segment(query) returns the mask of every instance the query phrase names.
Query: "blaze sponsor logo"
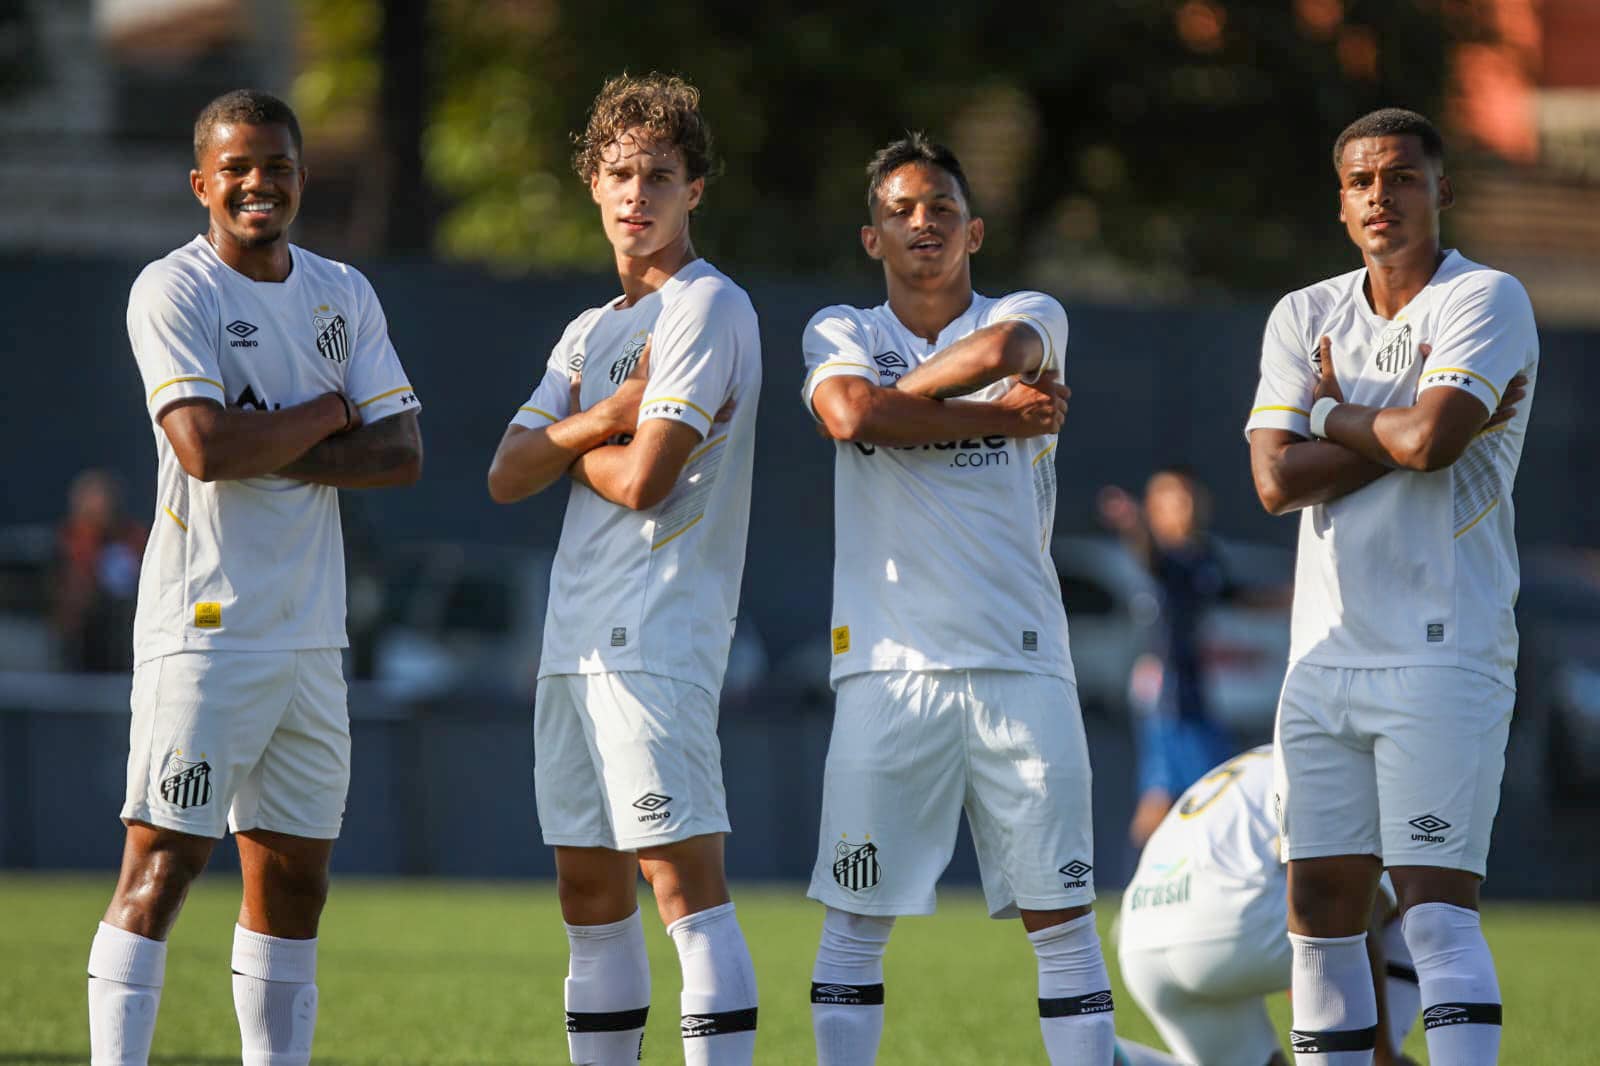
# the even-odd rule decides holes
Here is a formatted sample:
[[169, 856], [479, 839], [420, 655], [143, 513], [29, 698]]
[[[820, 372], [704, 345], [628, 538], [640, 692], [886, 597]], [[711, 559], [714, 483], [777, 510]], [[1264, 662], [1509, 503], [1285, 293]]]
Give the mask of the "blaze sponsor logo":
[[[970, 469], [1011, 465], [1011, 457], [1007, 438], [999, 435], [930, 444], [896, 447], [889, 449], [898, 452], [920, 452], [949, 453], [947, 466], [957, 469]], [[864, 456], [874, 456], [880, 449], [878, 445], [855, 442], [855, 447]]]

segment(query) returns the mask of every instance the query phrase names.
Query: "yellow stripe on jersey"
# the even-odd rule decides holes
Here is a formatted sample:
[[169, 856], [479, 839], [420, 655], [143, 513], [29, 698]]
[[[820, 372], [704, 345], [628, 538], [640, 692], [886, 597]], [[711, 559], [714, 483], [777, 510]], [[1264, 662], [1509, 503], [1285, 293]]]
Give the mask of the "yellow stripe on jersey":
[[1046, 448], [1032, 461], [1032, 465], [1037, 466], [1039, 462], [1051, 453], [1055, 449], [1058, 442], [1054, 441]]
[[1497, 507], [1501, 500], [1497, 498], [1486, 507], [1480, 513], [1464, 526], [1455, 532], [1454, 539], [1458, 539], [1470, 530]]
[[1252, 417], [1257, 413], [1277, 411], [1291, 412], [1304, 416], [1309, 416], [1309, 411], [1297, 407], [1285, 405], [1267, 405], [1253, 408], [1250, 413]]
[[397, 388], [389, 390], [371, 398], [357, 403], [356, 406], [360, 408], [397, 394], [415, 390], [408, 384]]
[[163, 506], [163, 511], [177, 524], [187, 533], [188, 527], [184, 521], [169, 508]]
[[700, 407], [689, 400], [677, 397], [654, 397], [641, 404], [641, 410], [659, 403], [677, 403], [686, 405], [698, 413], [709, 422], [714, 422], [713, 417]]
[[653, 551], [657, 550], [679, 537], [692, 528], [704, 517], [704, 513], [702, 512], [680, 529], [658, 542], [653, 544], [651, 550]]
[[519, 412], [527, 412], [536, 414], [544, 417], [548, 419], [552, 422], [559, 422], [560, 418], [549, 412], [535, 407], [526, 405], [518, 408]]
[[714, 447], [726, 443], [728, 437], [725, 435], [720, 437], [716, 437], [706, 442], [705, 445], [694, 452], [685, 460], [685, 467], [686, 467]]
[[831, 367], [845, 366], [862, 368], [870, 372], [875, 380], [878, 376], [878, 371], [875, 365], [850, 360], [830, 359], [814, 368], [807, 376], [802, 386], [802, 391], [809, 387], [811, 380], [818, 372]]
[[220, 391], [224, 391], [223, 383], [207, 377], [195, 375], [176, 377], [160, 384], [151, 392], [147, 402], [154, 400], [155, 396], [168, 387], [172, 385], [189, 382], [200, 382], [211, 385]]
[[1465, 368], [1453, 367], [1441, 367], [1426, 370], [1421, 379], [1421, 384], [1426, 384], [1437, 375], [1451, 373], [1462, 374], [1475, 379], [1485, 385], [1490, 390], [1494, 397], [1497, 406], [1500, 401], [1501, 395], [1499, 390], [1486, 378], [1479, 374]]

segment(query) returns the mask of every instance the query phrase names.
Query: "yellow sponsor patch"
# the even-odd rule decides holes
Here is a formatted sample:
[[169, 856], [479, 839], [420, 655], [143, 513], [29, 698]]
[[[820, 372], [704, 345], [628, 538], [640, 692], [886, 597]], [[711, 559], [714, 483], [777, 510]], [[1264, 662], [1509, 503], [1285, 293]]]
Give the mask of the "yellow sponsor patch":
[[222, 626], [222, 610], [219, 602], [200, 602], [195, 604], [194, 613], [194, 625], [203, 628], [217, 628]]
[[831, 633], [833, 653], [837, 655], [850, 651], [850, 634], [848, 625], [834, 628]]

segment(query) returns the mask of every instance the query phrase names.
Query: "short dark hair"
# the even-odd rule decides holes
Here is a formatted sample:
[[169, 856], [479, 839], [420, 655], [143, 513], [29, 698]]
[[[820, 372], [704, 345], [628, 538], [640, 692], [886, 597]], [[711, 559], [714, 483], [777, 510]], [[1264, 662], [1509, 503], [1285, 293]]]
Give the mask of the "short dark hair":
[[948, 173], [956, 182], [969, 210], [973, 210], [973, 199], [971, 189], [963, 169], [955, 154], [947, 147], [930, 139], [921, 131], [909, 131], [905, 137], [889, 143], [876, 153], [866, 167], [868, 179], [866, 202], [870, 219], [881, 185], [898, 169], [911, 163], [936, 167]]
[[241, 123], [252, 125], [281, 125], [287, 128], [291, 136], [297, 156], [302, 152], [303, 144], [300, 126], [293, 110], [281, 99], [264, 91], [249, 89], [241, 89], [228, 92], [211, 101], [201, 112], [195, 122], [193, 146], [196, 165], [199, 166], [204, 152], [209, 145], [213, 130], [219, 125]]
[[1418, 112], [1399, 108], [1384, 108], [1369, 113], [1357, 119], [1345, 128], [1336, 139], [1333, 150], [1333, 163], [1336, 171], [1341, 167], [1343, 150], [1350, 140], [1376, 137], [1414, 135], [1420, 139], [1425, 155], [1430, 159], [1442, 163], [1444, 154], [1443, 139], [1438, 130], [1427, 118]]
[[683, 156], [687, 178], [691, 181], [716, 175], [717, 165], [710, 128], [701, 111], [701, 93], [681, 76], [652, 73], [642, 76], [619, 75], [606, 82], [593, 102], [584, 133], [575, 136], [574, 168], [582, 179], [589, 182], [599, 170], [605, 150], [632, 129], [643, 128], [651, 137], [677, 148]]

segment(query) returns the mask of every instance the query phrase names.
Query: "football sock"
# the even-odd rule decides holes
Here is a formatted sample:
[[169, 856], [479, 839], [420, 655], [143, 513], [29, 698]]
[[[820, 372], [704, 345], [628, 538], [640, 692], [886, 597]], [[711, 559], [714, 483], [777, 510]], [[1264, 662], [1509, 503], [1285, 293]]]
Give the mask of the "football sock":
[[167, 945], [102, 922], [93, 940], [88, 965], [88, 999], [92, 1066], [144, 1066], [149, 1057], [164, 976]]
[[1041, 1032], [1051, 1066], [1100, 1066], [1112, 1063], [1115, 1050], [1114, 1014], [1109, 980], [1092, 913], [1066, 922], [1027, 934], [1038, 958], [1038, 1001]]
[[617, 1066], [639, 1061], [651, 994], [650, 972], [640, 914], [637, 910], [619, 922], [589, 926], [566, 925], [570, 948], [569, 973], [565, 983], [566, 1028], [571, 1062], [585, 1066]]
[[1119, 1039], [1116, 1044], [1116, 1055], [1113, 1066], [1182, 1066], [1179, 1060], [1167, 1054], [1131, 1041]]
[[1502, 1002], [1492, 955], [1481, 931], [1480, 916], [1476, 911], [1436, 902], [1411, 906], [1402, 919], [1404, 935], [1412, 955], [1420, 985], [1423, 1018], [1430, 1061], [1455, 1066], [1492, 1066], [1497, 1060], [1501, 1036]]
[[317, 939], [285, 939], [258, 933], [236, 925], [232, 958], [234, 1001], [241, 1034], [243, 1066], [306, 1066], [310, 1061], [319, 994], [315, 982]]
[[1418, 1019], [1421, 1002], [1421, 993], [1415, 968], [1403, 935], [1402, 922], [1395, 920], [1384, 929], [1382, 940], [1387, 969], [1387, 978], [1385, 985], [1388, 1027], [1392, 1047], [1399, 1051]]
[[757, 992], [753, 966], [731, 902], [680, 918], [666, 927], [678, 950], [683, 979], [681, 1024], [686, 1066], [748, 1066], [753, 1061], [756, 1032]]
[[811, 1007], [818, 1066], [870, 1066], [875, 1062], [884, 1024], [883, 958], [895, 918], [856, 915], [829, 907], [825, 911], [822, 932], [812, 978]]
[[1335, 938], [1317, 938], [1288, 933], [1293, 952], [1291, 1045], [1297, 1066], [1365, 1066], [1373, 1061], [1376, 1038], [1376, 1002], [1370, 961], [1366, 949], [1366, 934]]

